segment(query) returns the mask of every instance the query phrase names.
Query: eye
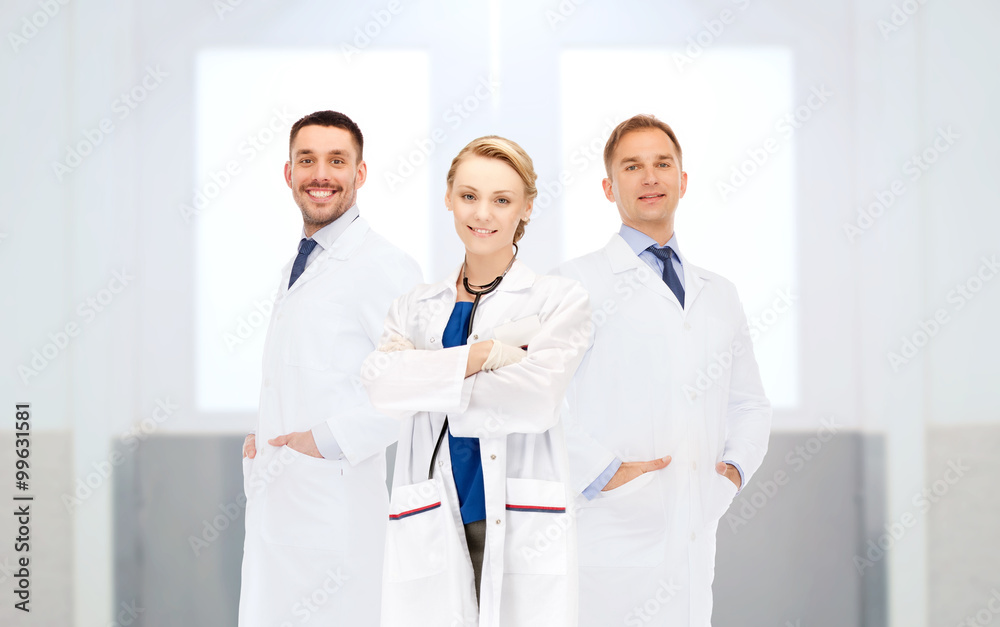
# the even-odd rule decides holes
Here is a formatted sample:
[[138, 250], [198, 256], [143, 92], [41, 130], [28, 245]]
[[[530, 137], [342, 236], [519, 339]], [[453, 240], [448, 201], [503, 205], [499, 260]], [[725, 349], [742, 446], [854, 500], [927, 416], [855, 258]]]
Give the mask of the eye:
[[339, 159], [334, 159], [333, 158], [332, 163], [336, 165], [343, 164], [344, 162], [343, 160]]
[[470, 193], [466, 193], [462, 195], [462, 198], [467, 201], [471, 201], [475, 199], [474, 195]]
[[630, 165], [625, 168], [626, 171], [632, 171], [637, 169], [639, 167], [636, 165]]
[[299, 163], [304, 164], [308, 164], [312, 162], [312, 160], [308, 158], [302, 158]]
[[502, 198], [502, 197], [497, 199], [497, 202], [503, 204], [509, 204], [510, 201], [506, 198]]
[[667, 168], [670, 167], [670, 164], [667, 162], [663, 162], [657, 165], [659, 165], [659, 167]]

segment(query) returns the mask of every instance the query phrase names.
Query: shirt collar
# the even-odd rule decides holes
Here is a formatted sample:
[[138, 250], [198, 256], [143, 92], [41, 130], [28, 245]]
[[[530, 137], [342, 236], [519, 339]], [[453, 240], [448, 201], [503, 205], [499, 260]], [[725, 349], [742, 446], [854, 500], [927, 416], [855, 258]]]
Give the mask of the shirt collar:
[[[312, 235], [312, 239], [324, 250], [329, 250], [340, 236], [343, 234], [354, 220], [359, 217], [359, 209], [356, 203], [346, 211], [346, 212], [329, 224], [321, 228]], [[303, 226], [301, 233], [302, 238], [306, 237]]]
[[[619, 234], [625, 241], [637, 256], [652, 245], [661, 248], [657, 242], [651, 237], [629, 226], [622, 224]], [[680, 260], [680, 254], [675, 231], [664, 247], [670, 247], [674, 252], [678, 260]]]

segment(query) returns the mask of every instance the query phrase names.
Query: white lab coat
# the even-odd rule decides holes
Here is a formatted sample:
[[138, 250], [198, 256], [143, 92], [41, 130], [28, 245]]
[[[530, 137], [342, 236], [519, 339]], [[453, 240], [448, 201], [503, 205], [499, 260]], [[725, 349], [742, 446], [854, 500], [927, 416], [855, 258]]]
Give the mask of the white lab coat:
[[717, 525], [738, 490], [733, 483], [715, 471], [715, 464], [726, 459], [740, 464], [747, 482], [759, 467], [767, 448], [772, 409], [764, 394], [741, 303], [734, 286], [724, 278], [695, 266], [683, 257], [686, 308], [682, 308], [659, 274], [640, 259], [617, 233], [604, 248], [561, 265], [554, 273], [576, 279], [588, 290], [594, 312], [595, 340], [567, 393], [566, 423], [575, 492], [579, 494], [617, 457], [625, 461], [648, 461], [671, 454], [672, 460], [667, 469], [651, 472], [589, 501], [579, 495], [580, 626], [643, 625], [706, 627], [710, 625]]
[[[411, 258], [370, 229], [366, 219], [359, 217], [326, 249], [313, 260], [291, 288], [287, 289], [293, 258], [284, 269], [266, 338], [255, 459], [243, 459], [245, 489], [247, 494], [246, 531], [239, 618], [240, 627], [289, 627], [300, 624], [374, 626], [379, 624], [381, 572], [388, 499], [385, 483], [385, 447], [396, 439], [399, 423], [374, 411], [357, 376], [363, 359], [372, 351], [381, 333], [384, 316], [394, 298], [421, 282], [420, 268]], [[346, 457], [340, 460], [308, 457], [287, 447], [275, 448], [266, 442], [277, 435], [309, 430], [325, 420]]]
[[[376, 408], [402, 420], [394, 474], [386, 549], [382, 626], [470, 627], [561, 627], [576, 626], [576, 578], [575, 535], [567, 482], [568, 462], [559, 414], [565, 390], [591, 341], [590, 309], [585, 291], [576, 283], [563, 278], [537, 275], [517, 260], [497, 289], [481, 298], [469, 343], [501, 337], [518, 345], [528, 344], [527, 356], [519, 363], [465, 378], [468, 345], [441, 350], [442, 335], [455, 303], [458, 268], [443, 282], [421, 287], [395, 302], [386, 321], [384, 341], [397, 334], [411, 341], [417, 350], [373, 353], [365, 363], [361, 374]], [[452, 435], [480, 438], [486, 506], [487, 539], [482, 572], [480, 613], [477, 619], [473, 573], [462, 523], [446, 436], [438, 453], [432, 479], [428, 479], [429, 462], [446, 414]]]

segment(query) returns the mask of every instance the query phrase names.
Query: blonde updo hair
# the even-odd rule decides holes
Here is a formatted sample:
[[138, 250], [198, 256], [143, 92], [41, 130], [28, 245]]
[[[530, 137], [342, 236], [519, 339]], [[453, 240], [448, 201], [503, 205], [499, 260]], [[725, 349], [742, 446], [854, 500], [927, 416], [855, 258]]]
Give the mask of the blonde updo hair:
[[[447, 189], [451, 191], [458, 166], [464, 157], [470, 155], [496, 159], [504, 162], [511, 166], [521, 179], [525, 188], [526, 200], [530, 202], [537, 196], [537, 189], [536, 185], [537, 175], [534, 169], [532, 160], [520, 145], [513, 141], [496, 135], [491, 135], [478, 138], [472, 141], [463, 148], [453, 160], [447, 175]], [[521, 220], [516, 228], [513, 240], [515, 244], [523, 237], [528, 220]]]

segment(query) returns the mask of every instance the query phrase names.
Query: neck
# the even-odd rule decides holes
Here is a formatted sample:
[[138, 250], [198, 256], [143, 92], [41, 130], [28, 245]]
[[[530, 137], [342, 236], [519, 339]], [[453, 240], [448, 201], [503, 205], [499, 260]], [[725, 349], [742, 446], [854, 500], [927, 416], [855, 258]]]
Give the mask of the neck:
[[303, 220], [303, 229], [306, 237], [310, 238], [318, 231], [339, 219], [344, 214], [342, 213], [330, 220], [322, 222], [309, 220]]
[[470, 285], [486, 285], [505, 272], [513, 257], [513, 250], [502, 250], [488, 256], [483, 256], [466, 253], [465, 274], [469, 281]]
[[672, 222], [664, 224], [657, 224], [627, 225], [641, 232], [655, 240], [660, 247], [664, 246], [674, 235], [673, 223]]
[[311, 238], [313, 234], [322, 228], [328, 225], [329, 223], [324, 224], [306, 223], [304, 225], [304, 233], [306, 238]]
[[355, 198], [351, 198], [349, 204], [330, 219], [322, 222], [312, 220], [302, 209], [303, 219], [303, 228], [306, 237], [311, 238], [314, 233], [343, 217], [355, 204]]

